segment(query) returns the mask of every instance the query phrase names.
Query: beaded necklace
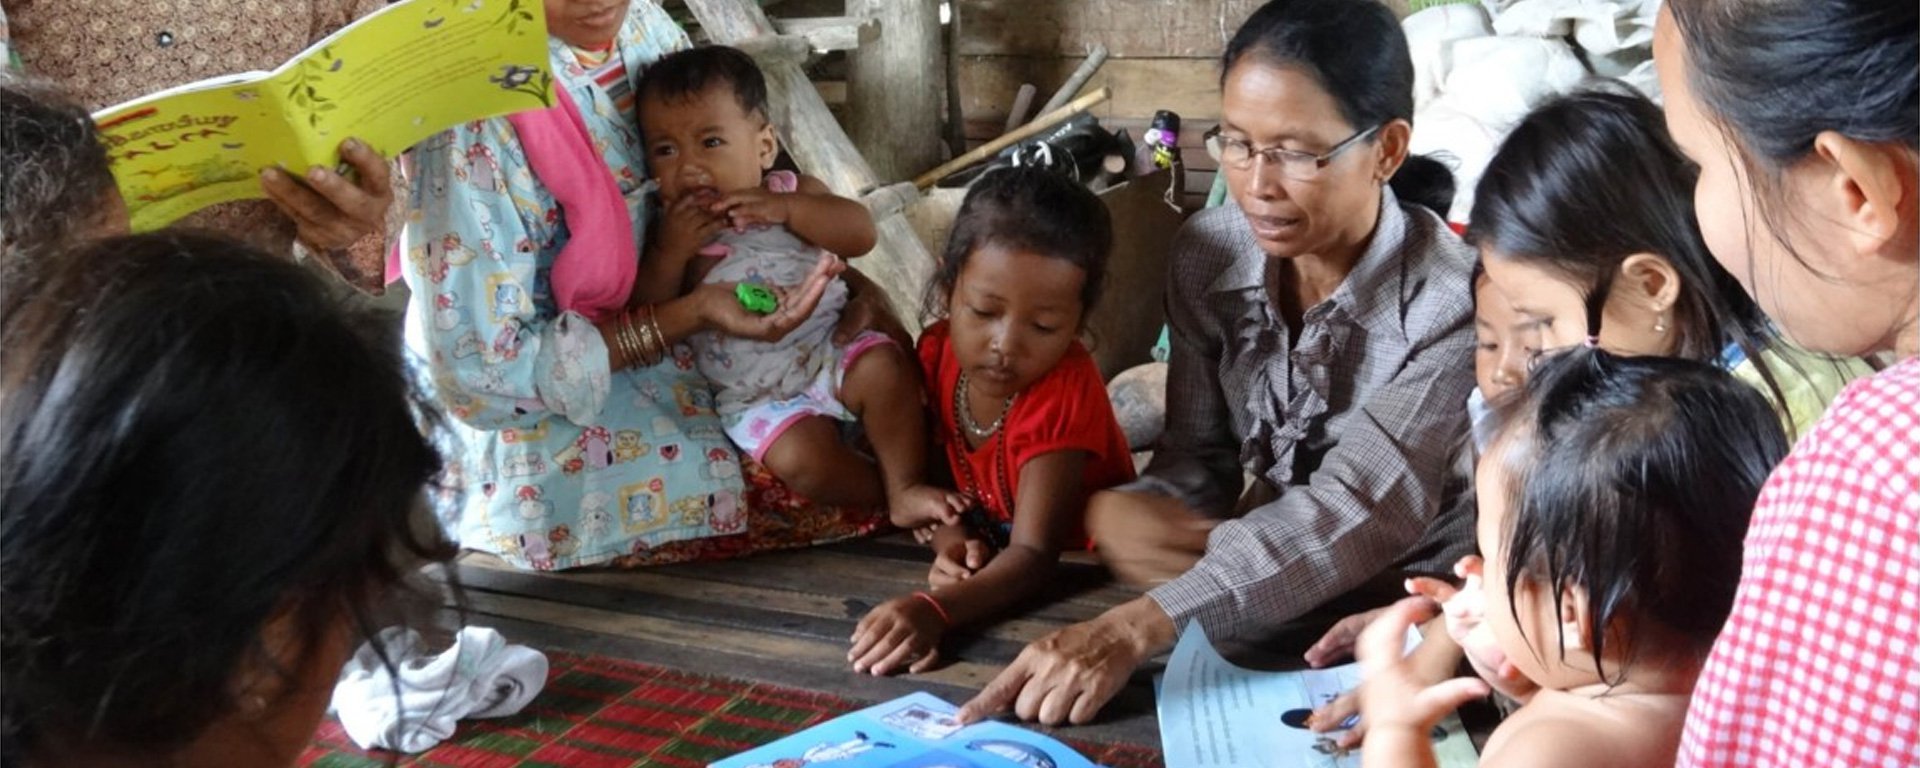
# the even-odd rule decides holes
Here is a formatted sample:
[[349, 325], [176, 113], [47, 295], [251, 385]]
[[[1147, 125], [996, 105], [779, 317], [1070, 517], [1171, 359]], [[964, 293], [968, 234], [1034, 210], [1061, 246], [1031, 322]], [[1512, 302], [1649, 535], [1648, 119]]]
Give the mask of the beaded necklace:
[[[964, 485], [963, 491], [979, 501], [966, 515], [966, 524], [998, 549], [1007, 547], [1008, 535], [1003, 526], [990, 518], [984, 509], [995, 507], [1011, 511], [1014, 498], [1010, 482], [1009, 460], [1002, 428], [1019, 394], [1008, 396], [999, 417], [987, 428], [981, 429], [973, 420], [967, 398], [969, 379], [963, 371], [956, 384], [954, 398], [956, 447], [960, 454], [955, 462], [960, 468]], [[992, 464], [993, 484], [991, 491], [976, 477], [970, 455], [975, 450], [967, 440], [968, 433], [974, 435], [975, 439], [986, 441], [979, 449], [991, 451], [994, 460]], [[998, 494], [1002, 503], [994, 505], [994, 493]]]

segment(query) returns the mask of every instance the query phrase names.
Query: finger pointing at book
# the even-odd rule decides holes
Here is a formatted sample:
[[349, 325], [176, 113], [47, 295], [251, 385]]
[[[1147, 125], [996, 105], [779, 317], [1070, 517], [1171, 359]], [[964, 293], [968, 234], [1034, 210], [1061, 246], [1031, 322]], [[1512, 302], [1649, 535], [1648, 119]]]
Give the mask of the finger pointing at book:
[[960, 710], [961, 722], [973, 722], [1011, 709], [1021, 719], [1049, 724], [1086, 723], [1123, 687], [1134, 670], [1147, 658], [1171, 646], [1175, 633], [1171, 622], [1152, 600], [1143, 597], [1115, 608], [1092, 620], [1065, 627], [1028, 645], [1011, 665]]

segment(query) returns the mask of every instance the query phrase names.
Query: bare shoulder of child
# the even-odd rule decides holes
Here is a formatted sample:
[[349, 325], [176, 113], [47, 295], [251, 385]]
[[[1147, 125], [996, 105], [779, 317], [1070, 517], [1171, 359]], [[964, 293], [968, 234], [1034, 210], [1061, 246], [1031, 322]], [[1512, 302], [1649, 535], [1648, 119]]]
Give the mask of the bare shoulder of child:
[[1501, 724], [1487, 740], [1479, 765], [1483, 767], [1551, 765], [1566, 768], [1590, 766], [1610, 768], [1669, 767], [1677, 750], [1687, 705], [1686, 695], [1643, 693], [1599, 693], [1597, 685], [1593, 693], [1543, 690]]

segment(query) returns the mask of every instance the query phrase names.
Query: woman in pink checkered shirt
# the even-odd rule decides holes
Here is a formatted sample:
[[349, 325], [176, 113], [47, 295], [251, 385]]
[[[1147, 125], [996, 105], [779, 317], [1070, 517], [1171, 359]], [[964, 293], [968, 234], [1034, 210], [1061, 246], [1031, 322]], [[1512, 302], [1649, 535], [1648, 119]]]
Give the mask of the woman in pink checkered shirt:
[[1814, 351], [1887, 360], [1886, 369], [1847, 388], [1768, 480], [1749, 527], [1736, 603], [1694, 691], [1679, 760], [1682, 766], [1920, 766], [1920, 56], [1920, 7], [1910, 0], [1833, 0], [1813, 4], [1764, 0], [1673, 0], [1660, 16], [1654, 48], [1669, 127], [1683, 151], [1702, 166], [1695, 200], [1706, 244], [1793, 340]]

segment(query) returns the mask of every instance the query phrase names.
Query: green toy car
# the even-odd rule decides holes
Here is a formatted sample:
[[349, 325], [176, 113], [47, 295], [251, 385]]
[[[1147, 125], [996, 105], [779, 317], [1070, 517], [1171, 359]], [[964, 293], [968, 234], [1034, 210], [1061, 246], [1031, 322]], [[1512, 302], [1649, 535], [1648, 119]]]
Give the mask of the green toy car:
[[750, 283], [739, 283], [736, 288], [736, 296], [740, 304], [747, 310], [754, 313], [763, 315], [770, 314], [778, 308], [778, 300], [774, 292], [762, 285]]

